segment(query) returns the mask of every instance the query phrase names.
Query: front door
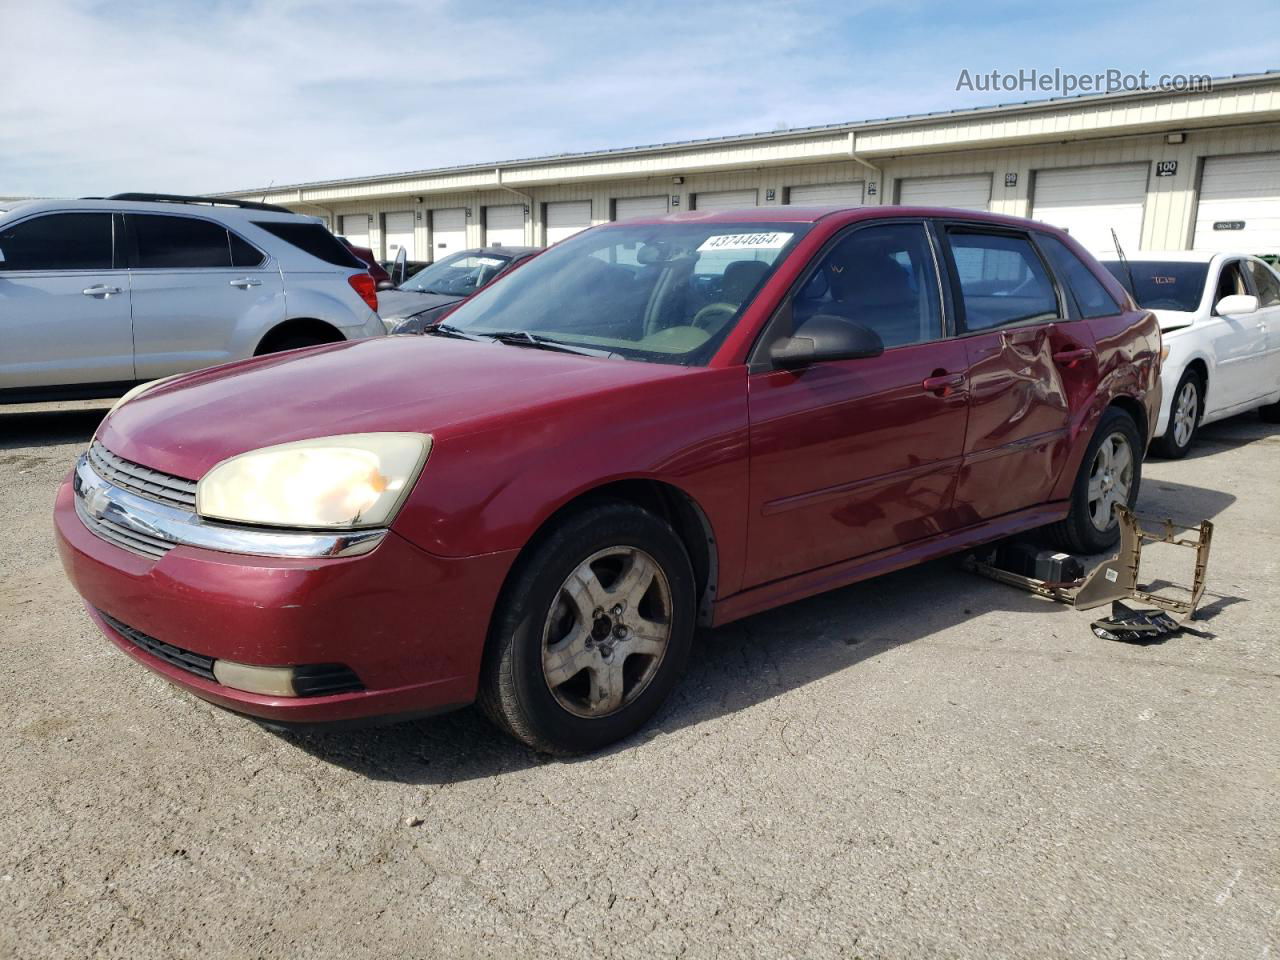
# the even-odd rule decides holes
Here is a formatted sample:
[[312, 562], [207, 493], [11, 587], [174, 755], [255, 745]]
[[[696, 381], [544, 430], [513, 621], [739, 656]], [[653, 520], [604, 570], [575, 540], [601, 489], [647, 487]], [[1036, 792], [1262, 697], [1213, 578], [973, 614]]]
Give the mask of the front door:
[[[886, 350], [878, 357], [816, 364], [799, 370], [760, 370], [749, 377], [751, 468], [748, 560], [744, 587], [749, 587], [933, 535], [951, 528], [950, 509], [963, 443], [967, 413], [964, 379], [965, 345], [945, 337], [936, 262], [924, 225], [914, 220], [852, 229], [827, 248], [778, 317], [790, 317], [795, 336], [803, 336], [805, 321], [817, 315], [833, 315], [864, 324], [879, 333]], [[763, 342], [793, 332], [773, 325]]]
[[285, 318], [283, 282], [279, 271], [265, 255], [221, 224], [191, 216], [132, 214], [125, 216], [132, 235], [131, 280], [137, 378], [151, 379], [210, 366], [250, 355], [262, 336]]
[[1280, 390], [1280, 277], [1266, 264], [1259, 260], [1252, 259], [1247, 262], [1255, 293], [1259, 300], [1259, 316], [1262, 322], [1266, 343], [1266, 361], [1261, 377], [1261, 396]]
[[128, 274], [113, 252], [114, 217], [108, 212], [71, 212], [40, 215], [0, 228], [0, 391], [69, 385], [129, 382], [135, 380]]
[[945, 230], [958, 302], [957, 325], [967, 354], [970, 421], [954, 508], [968, 524], [1046, 502], [1069, 456], [1071, 404], [1091, 395], [1098, 376], [1094, 340], [1086, 323], [1072, 322], [1049, 271], [1028, 236], [1023, 232], [954, 224]]

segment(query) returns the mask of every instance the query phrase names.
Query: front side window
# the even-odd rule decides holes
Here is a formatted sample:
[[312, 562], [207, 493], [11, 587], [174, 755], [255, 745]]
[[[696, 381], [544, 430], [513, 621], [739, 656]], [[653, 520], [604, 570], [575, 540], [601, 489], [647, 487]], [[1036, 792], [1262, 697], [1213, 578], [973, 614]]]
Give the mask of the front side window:
[[482, 254], [460, 253], [445, 258], [421, 270], [402, 284], [401, 289], [418, 292], [467, 296], [491, 282], [511, 262], [509, 257], [486, 253]]
[[0, 269], [6, 271], [66, 270], [111, 270], [113, 265], [113, 246], [112, 217], [110, 213], [57, 213], [37, 217], [0, 228], [0, 252], [3, 256]]
[[143, 268], [215, 268], [232, 266], [228, 232], [222, 225], [194, 218], [143, 214], [130, 214], [136, 240], [137, 266]]
[[1248, 294], [1249, 292], [1239, 261], [1232, 261], [1222, 266], [1214, 299], [1215, 304], [1227, 296]]
[[1280, 305], [1280, 282], [1275, 274], [1267, 265], [1260, 261], [1250, 260], [1248, 265], [1261, 306], [1266, 307]]
[[943, 333], [936, 268], [924, 225], [919, 223], [896, 223], [857, 229], [838, 241], [821, 259], [811, 276], [804, 282], [792, 301], [794, 334], [802, 337], [804, 322], [818, 315], [836, 316], [859, 323], [877, 332], [886, 348], [937, 340]]
[[563, 241], [479, 293], [448, 316], [447, 325], [474, 334], [520, 331], [586, 348], [598, 348], [629, 359], [689, 365], [705, 364], [774, 270], [810, 225], [798, 223], [621, 223], [584, 232]]
[[1020, 235], [952, 229], [947, 232], [964, 309], [964, 328], [970, 332], [992, 329], [1013, 324], [1049, 321], [1058, 318], [1059, 310], [1055, 288], [1043, 264], [1027, 237]]
[[1078, 256], [1057, 238], [1046, 234], [1038, 235], [1038, 242], [1061, 279], [1074, 297], [1082, 317], [1088, 319], [1114, 315], [1120, 312], [1120, 306], [1104, 286]]

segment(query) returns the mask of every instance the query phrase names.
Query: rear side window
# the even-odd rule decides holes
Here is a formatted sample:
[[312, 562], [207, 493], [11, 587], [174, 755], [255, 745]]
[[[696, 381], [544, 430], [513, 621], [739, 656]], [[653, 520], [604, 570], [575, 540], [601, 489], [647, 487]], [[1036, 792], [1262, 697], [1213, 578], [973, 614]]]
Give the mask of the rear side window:
[[322, 225], [308, 222], [293, 222], [255, 221], [255, 225], [297, 248], [329, 264], [357, 269], [366, 269], [366, 265], [361, 262]]
[[252, 267], [259, 266], [265, 259], [264, 254], [236, 234], [227, 230], [232, 265], [236, 267]]
[[1061, 280], [1074, 297], [1082, 317], [1086, 319], [1114, 315], [1121, 311], [1121, 307], [1088, 267], [1056, 237], [1038, 234], [1038, 242]]
[[1249, 260], [1247, 264], [1253, 280], [1260, 303], [1263, 307], [1280, 305], [1280, 282], [1270, 268], [1260, 261]]
[[223, 268], [232, 266], [228, 232], [224, 226], [208, 221], [191, 218], [160, 215], [130, 214], [136, 243], [137, 266], [141, 268]]
[[0, 264], [1, 271], [52, 270], [110, 270], [113, 264], [112, 218], [110, 213], [58, 213], [38, 217], [0, 228], [0, 251], [5, 259]]
[[986, 233], [961, 229], [948, 230], [951, 253], [963, 303], [966, 332], [979, 331], [1019, 323], [1052, 320], [1059, 316], [1056, 292], [1044, 265], [1027, 237], [1019, 235]]

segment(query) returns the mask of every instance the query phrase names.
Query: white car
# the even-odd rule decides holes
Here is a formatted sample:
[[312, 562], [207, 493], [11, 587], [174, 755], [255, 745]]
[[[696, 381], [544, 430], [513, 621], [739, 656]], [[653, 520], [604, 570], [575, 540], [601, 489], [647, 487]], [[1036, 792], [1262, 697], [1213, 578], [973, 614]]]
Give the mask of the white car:
[[121, 194], [108, 199], [22, 201], [0, 210], [0, 403], [118, 396], [137, 383], [257, 355], [315, 344], [383, 335], [374, 282], [364, 266], [317, 220], [269, 204], [152, 194]]
[[1200, 425], [1257, 408], [1268, 422], [1280, 422], [1280, 277], [1268, 264], [1249, 254], [1188, 251], [1160, 253], [1144, 251], [1126, 264], [1118, 260], [1103, 263], [1134, 295], [1139, 304], [1156, 314], [1162, 330], [1165, 355], [1162, 371], [1163, 404], [1155, 431], [1154, 451], [1169, 458], [1185, 457]]

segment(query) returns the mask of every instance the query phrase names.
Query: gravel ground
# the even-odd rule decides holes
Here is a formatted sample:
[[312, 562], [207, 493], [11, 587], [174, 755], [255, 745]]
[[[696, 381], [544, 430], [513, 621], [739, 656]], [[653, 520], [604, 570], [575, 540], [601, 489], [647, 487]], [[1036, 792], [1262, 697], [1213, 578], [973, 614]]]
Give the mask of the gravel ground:
[[[552, 763], [496, 736], [474, 711], [374, 731], [284, 738], [185, 695], [131, 662], [97, 634], [60, 571], [48, 521], [55, 487], [91, 434], [103, 407], [80, 405], [0, 412], [0, 500], [11, 546], [0, 555], [0, 717], [0, 957], [669, 957], [1163, 957], [1280, 959], [1280, 429], [1248, 416], [1210, 427], [1188, 461], [1148, 463], [1140, 508], [1218, 524], [1202, 631], [1143, 648], [1094, 639], [1086, 616], [937, 563], [825, 595], [702, 635], [684, 685], [648, 732], [599, 756]], [[1189, 551], [1172, 570], [1189, 578]]]

